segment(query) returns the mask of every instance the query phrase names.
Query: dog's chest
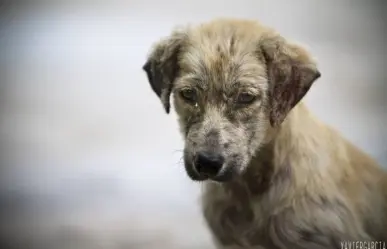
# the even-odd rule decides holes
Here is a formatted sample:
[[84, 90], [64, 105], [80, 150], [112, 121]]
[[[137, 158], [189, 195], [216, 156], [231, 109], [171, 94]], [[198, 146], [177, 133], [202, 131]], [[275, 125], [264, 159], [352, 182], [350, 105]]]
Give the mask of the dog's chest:
[[264, 242], [263, 229], [265, 221], [261, 218], [264, 217], [259, 207], [253, 205], [255, 204], [250, 200], [246, 199], [242, 196], [238, 196], [241, 198], [232, 197], [224, 195], [222, 198], [216, 198], [211, 200], [207, 200], [204, 204], [203, 210], [206, 221], [217, 242], [223, 246], [239, 246], [243, 248], [248, 248], [254, 246], [262, 245]]

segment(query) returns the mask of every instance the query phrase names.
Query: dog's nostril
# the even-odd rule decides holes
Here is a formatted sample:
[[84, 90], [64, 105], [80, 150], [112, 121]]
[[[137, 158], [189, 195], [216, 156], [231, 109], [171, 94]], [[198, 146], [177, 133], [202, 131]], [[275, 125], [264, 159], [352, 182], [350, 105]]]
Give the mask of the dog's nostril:
[[196, 169], [199, 174], [206, 175], [212, 177], [212, 176], [216, 176], [222, 167], [222, 166], [224, 162], [224, 157], [221, 155], [216, 153], [200, 152], [197, 156], [195, 164]]

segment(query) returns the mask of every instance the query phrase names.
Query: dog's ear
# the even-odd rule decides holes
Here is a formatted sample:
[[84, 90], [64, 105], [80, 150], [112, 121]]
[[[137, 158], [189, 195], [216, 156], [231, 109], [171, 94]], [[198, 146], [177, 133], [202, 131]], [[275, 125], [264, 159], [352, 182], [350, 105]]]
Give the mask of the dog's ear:
[[184, 33], [176, 31], [170, 36], [160, 41], [155, 45], [142, 68], [145, 72], [147, 76], [148, 81], [152, 89], [157, 95], [161, 100], [166, 112], [169, 113], [170, 109], [170, 96], [172, 89], [174, 81], [178, 73], [179, 69], [179, 64], [178, 59], [181, 49], [184, 38]]
[[260, 41], [260, 51], [266, 63], [269, 83], [269, 112], [270, 122], [272, 126], [277, 126], [283, 122], [287, 115], [293, 108], [305, 95], [313, 84], [321, 75], [315, 63], [304, 48], [297, 45], [288, 43], [285, 39], [278, 34], [271, 33], [264, 36]]

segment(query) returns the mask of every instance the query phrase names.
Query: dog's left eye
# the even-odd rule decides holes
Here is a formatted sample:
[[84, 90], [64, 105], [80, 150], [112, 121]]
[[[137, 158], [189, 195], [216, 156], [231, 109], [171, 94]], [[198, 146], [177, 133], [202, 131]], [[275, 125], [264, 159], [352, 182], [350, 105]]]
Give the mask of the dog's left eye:
[[256, 100], [256, 96], [249, 93], [240, 93], [237, 98], [237, 103], [242, 104], [248, 104], [252, 103]]
[[190, 89], [185, 89], [181, 91], [180, 90], [180, 94], [183, 99], [189, 102], [193, 102], [192, 103], [197, 101], [196, 92], [194, 90]]

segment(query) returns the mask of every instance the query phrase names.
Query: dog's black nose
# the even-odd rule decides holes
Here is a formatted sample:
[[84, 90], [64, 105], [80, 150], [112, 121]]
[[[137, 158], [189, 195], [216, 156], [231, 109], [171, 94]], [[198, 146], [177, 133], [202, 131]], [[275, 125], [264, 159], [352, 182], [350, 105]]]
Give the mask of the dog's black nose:
[[209, 177], [213, 177], [217, 175], [221, 169], [224, 162], [224, 157], [221, 155], [217, 153], [201, 152], [199, 152], [196, 159], [195, 164], [196, 171], [201, 175], [207, 176]]

